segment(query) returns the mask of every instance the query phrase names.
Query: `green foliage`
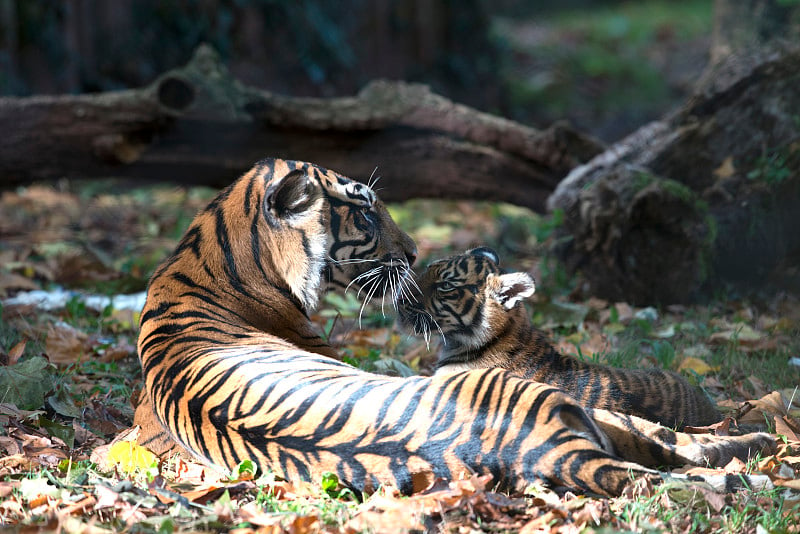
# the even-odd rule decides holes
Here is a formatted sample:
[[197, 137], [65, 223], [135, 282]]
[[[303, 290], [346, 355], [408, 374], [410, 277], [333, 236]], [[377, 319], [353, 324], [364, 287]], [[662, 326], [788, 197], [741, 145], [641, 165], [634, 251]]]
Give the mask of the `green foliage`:
[[117, 320], [113, 318], [114, 311], [113, 300], [99, 312], [87, 306], [84, 299], [77, 295], [73, 295], [66, 301], [63, 315], [66, 323], [81, 328], [86, 328], [98, 331], [107, 330], [113, 330]]
[[717, 375], [728, 390], [733, 390], [742, 378], [754, 376], [775, 388], [782, 388], [796, 386], [800, 377], [797, 369], [787, 365], [787, 361], [791, 357], [796, 356], [798, 348], [796, 342], [774, 350], [752, 351], [744, 351], [734, 342], [727, 346], [719, 348], [713, 351], [710, 358], [710, 363], [715, 366], [721, 366], [725, 370]]
[[233, 479], [238, 480], [249, 480], [254, 478], [257, 472], [257, 465], [253, 461], [248, 459], [240, 462], [234, 469], [232, 473]]
[[609, 322], [613, 324], [618, 323], [619, 321], [619, 313], [616, 306], [612, 305], [611, 305], [609, 309]]
[[339, 481], [338, 476], [334, 473], [330, 472], [326, 472], [322, 474], [320, 486], [325, 493], [332, 498], [338, 498], [339, 494]]
[[88, 481], [93, 471], [97, 469], [97, 465], [87, 460], [74, 461], [71, 459], [63, 459], [58, 465], [58, 470], [63, 476], [63, 482], [67, 485], [85, 485]]
[[346, 363], [362, 370], [370, 370], [374, 368], [374, 363], [380, 359], [380, 351], [371, 347], [368, 351], [366, 356], [362, 357], [356, 357], [346, 349], [343, 351], [342, 360]]
[[649, 342], [653, 355], [659, 363], [662, 368], [667, 369], [672, 368], [676, 357], [674, 346], [668, 341], [664, 340], [657, 340]]
[[362, 300], [366, 297], [365, 292], [353, 287], [343, 294], [335, 293], [329, 293], [324, 296], [323, 301], [326, 306], [319, 312], [321, 316], [326, 317], [328, 322], [325, 331], [325, 337], [329, 336], [338, 318], [358, 318], [361, 325], [384, 326], [392, 323], [394, 319], [387, 314], [391, 307], [391, 303], [380, 297], [375, 298], [371, 306], [365, 306]]
[[54, 436], [62, 440], [67, 446], [71, 448], [74, 446], [75, 438], [75, 429], [70, 425], [65, 425], [44, 417], [39, 417], [37, 423], [39, 427], [47, 431], [49, 435]]
[[[680, 100], [680, 96], [668, 86], [667, 70], [653, 53], [672, 42], [688, 41], [710, 34], [712, 23], [712, 6], [710, 2], [699, 0], [676, 2], [665, 0], [652, 0], [645, 2], [628, 2], [570, 8], [563, 6], [545, 13], [537, 13], [535, 32], [515, 31], [518, 18], [509, 23], [502, 20], [495, 25], [494, 34], [498, 40], [505, 40], [511, 53], [524, 59], [516, 61], [523, 66], [519, 71], [507, 69], [504, 73], [509, 87], [512, 114], [523, 120], [531, 115], [543, 122], [568, 117], [574, 122], [596, 126], [621, 120], [633, 126], [660, 114], [667, 108]], [[516, 36], [531, 33], [538, 37], [524, 39]]]
[[770, 185], [778, 185], [786, 181], [794, 176], [794, 172], [787, 164], [787, 155], [782, 151], [775, 151], [760, 157], [756, 160], [752, 169], [747, 174], [747, 179], [761, 181]]
[[38, 356], [18, 361], [15, 365], [5, 366], [0, 366], [0, 402], [15, 404], [19, 408], [25, 410], [36, 410], [43, 407], [46, 394], [52, 390], [55, 384], [54, 370], [45, 357]]
[[[693, 532], [740, 532], [744, 530], [754, 530], [766, 532], [790, 532], [800, 507], [796, 501], [789, 505], [779, 490], [740, 493], [723, 504], [718, 503], [711, 491], [699, 491], [689, 484], [674, 482], [660, 485], [651, 497], [641, 497], [631, 500], [619, 500], [621, 508], [614, 514], [632, 529], [641, 529], [650, 526], [657, 530], [663, 530], [655, 526], [660, 522], [666, 526], [666, 530]], [[711, 505], [707, 499], [714, 499], [713, 505], [721, 508], [713, 513], [708, 513]]]
[[256, 481], [259, 486], [258, 492], [255, 497], [255, 503], [267, 513], [308, 515], [317, 514], [325, 525], [342, 525], [355, 511], [358, 501], [352, 491], [347, 488], [340, 488], [339, 480], [336, 474], [327, 471], [321, 476], [318, 498], [300, 498], [289, 500], [282, 498], [278, 498], [270, 476]]

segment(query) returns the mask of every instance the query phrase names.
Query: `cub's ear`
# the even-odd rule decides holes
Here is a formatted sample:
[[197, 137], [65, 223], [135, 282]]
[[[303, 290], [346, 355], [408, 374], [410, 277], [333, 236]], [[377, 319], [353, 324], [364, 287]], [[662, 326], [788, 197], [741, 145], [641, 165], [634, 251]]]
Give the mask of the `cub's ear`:
[[493, 298], [507, 309], [511, 309], [521, 300], [534, 294], [535, 290], [535, 284], [532, 278], [528, 274], [519, 272], [500, 275], [488, 274], [487, 285], [491, 290]]
[[500, 261], [497, 253], [492, 249], [488, 247], [482, 246], [480, 247], [474, 248], [467, 251], [467, 253], [476, 256], [482, 256], [488, 259], [494, 263], [498, 265]]
[[276, 219], [288, 219], [309, 209], [321, 197], [320, 186], [310, 179], [305, 171], [295, 170], [270, 184], [266, 191], [265, 210]]

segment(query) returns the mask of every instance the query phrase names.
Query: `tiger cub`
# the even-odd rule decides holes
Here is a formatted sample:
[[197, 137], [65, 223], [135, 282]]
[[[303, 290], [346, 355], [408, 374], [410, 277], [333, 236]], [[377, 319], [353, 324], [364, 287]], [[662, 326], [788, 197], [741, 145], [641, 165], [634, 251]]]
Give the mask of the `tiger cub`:
[[585, 362], [557, 352], [542, 332], [533, 327], [522, 301], [534, 293], [534, 282], [529, 275], [519, 272], [503, 274], [500, 269], [498, 256], [492, 249], [481, 247], [453, 257], [431, 263], [418, 281], [421, 298], [415, 303], [404, 301], [400, 308], [401, 323], [426, 336], [438, 329], [444, 339], [437, 363], [437, 373], [492, 367], [503, 368], [518, 376], [558, 387], [577, 399], [581, 405], [631, 414], [672, 427], [708, 425], [721, 420], [720, 414], [703, 394], [676, 373], [659, 369], [621, 369]]

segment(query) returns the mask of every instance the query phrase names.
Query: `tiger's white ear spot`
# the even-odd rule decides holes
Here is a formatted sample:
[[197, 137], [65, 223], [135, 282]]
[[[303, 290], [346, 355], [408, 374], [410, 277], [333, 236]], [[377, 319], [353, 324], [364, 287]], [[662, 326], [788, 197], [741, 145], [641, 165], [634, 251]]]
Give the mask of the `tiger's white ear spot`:
[[476, 256], [483, 257], [490, 260], [494, 263], [499, 265], [500, 262], [498, 254], [491, 248], [482, 246], [468, 250], [467, 253]]
[[535, 291], [535, 285], [534, 281], [528, 274], [519, 272], [500, 275], [488, 274], [487, 285], [492, 293], [493, 298], [507, 309], [511, 309], [520, 301], [533, 295]]

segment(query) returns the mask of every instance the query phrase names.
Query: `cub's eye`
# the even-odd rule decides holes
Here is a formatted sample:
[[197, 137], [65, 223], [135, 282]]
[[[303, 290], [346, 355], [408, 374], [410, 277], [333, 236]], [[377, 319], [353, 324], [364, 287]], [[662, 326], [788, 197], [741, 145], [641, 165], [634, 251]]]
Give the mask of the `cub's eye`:
[[455, 285], [449, 282], [445, 281], [446, 282], [442, 282], [438, 283], [436, 289], [440, 292], [448, 292], [452, 291], [456, 289]]

